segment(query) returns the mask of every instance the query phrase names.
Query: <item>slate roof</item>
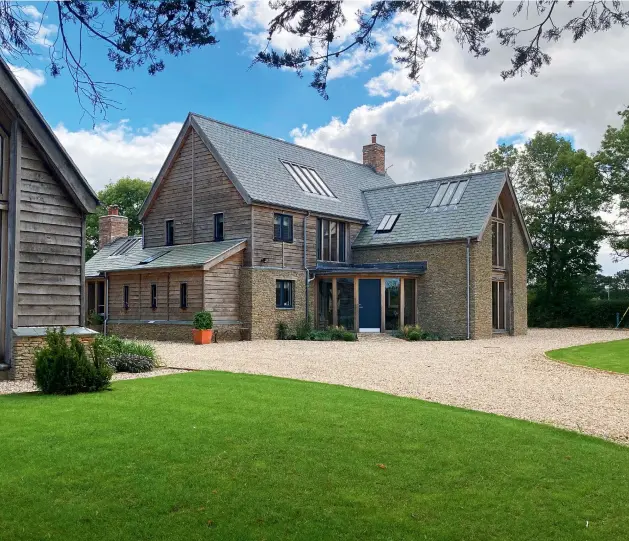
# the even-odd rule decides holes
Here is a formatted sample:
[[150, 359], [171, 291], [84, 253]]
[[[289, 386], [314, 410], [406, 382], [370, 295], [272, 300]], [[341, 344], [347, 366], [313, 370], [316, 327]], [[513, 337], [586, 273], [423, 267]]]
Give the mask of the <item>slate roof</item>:
[[[476, 238], [482, 233], [507, 178], [507, 170], [498, 170], [482, 173], [468, 174], [403, 184], [365, 191], [364, 195], [371, 217], [369, 224], [362, 228], [352, 247], [371, 246], [463, 239], [468, 237]], [[449, 207], [428, 208], [440, 185], [446, 181], [468, 179], [468, 185], [458, 205]], [[401, 215], [390, 233], [374, 233], [385, 214], [397, 214]]]
[[[202, 266], [228, 251], [241, 245], [244, 250], [246, 239], [238, 239], [219, 242], [212, 242], [148, 248], [142, 249], [141, 237], [126, 237], [117, 239], [97, 252], [85, 265], [85, 277], [97, 277], [103, 272], [109, 272], [125, 270], [146, 270]], [[129, 251], [119, 256], [112, 256], [123, 244], [132, 239], [138, 240]], [[143, 260], [160, 254], [164, 254], [146, 264], [138, 264]]]
[[[373, 188], [394, 185], [393, 180], [387, 175], [378, 174], [369, 166], [310, 149], [195, 114], [191, 114], [192, 125], [198, 128], [202, 137], [238, 188], [249, 198], [249, 202], [256, 202], [309, 211], [366, 222], [370, 217], [360, 191]], [[321, 178], [335, 195], [335, 199], [306, 193], [298, 185], [281, 162], [287, 161], [315, 169]]]

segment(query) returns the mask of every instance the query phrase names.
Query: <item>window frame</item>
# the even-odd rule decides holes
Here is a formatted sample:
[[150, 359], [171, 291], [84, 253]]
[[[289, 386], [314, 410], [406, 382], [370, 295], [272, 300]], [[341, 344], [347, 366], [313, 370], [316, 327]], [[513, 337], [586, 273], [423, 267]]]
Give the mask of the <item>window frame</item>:
[[[288, 214], [284, 213], [274, 213], [273, 220], [273, 240], [277, 242], [294, 243], [294, 224], [293, 215]], [[285, 220], [289, 221], [288, 222], [289, 228], [289, 234], [288, 238], [284, 238], [284, 232]], [[276, 222], [279, 218], [279, 236], [277, 233], [277, 226]]]
[[[317, 228], [316, 257], [317, 261], [334, 262], [344, 263], [347, 262], [349, 229], [347, 222], [325, 218], [317, 218]], [[334, 235], [336, 239], [335, 250], [332, 250], [332, 223], [336, 224], [336, 234]], [[336, 254], [336, 259], [332, 259], [332, 254]], [[328, 258], [324, 258], [327, 251]]]
[[[224, 212], [213, 213], [213, 225], [214, 229], [213, 234], [213, 238], [215, 242], [219, 242], [224, 241], [225, 237], [224, 236]], [[220, 218], [220, 237], [217, 233], [219, 220]]]
[[[165, 220], [165, 246], [174, 246], [175, 226], [174, 219]], [[169, 240], [169, 225], [171, 227], [170, 238]]]
[[391, 232], [397, 223], [401, 215], [400, 213], [388, 213], [383, 216], [381, 221], [377, 227], [375, 233], [380, 234], [387, 233]]
[[157, 302], [157, 284], [152, 282], [151, 287], [151, 308], [152, 310], [156, 310], [158, 305]]
[[[295, 307], [295, 295], [294, 291], [295, 287], [295, 280], [276, 279], [276, 309], [285, 310], [293, 310]], [[283, 284], [288, 284], [288, 304], [285, 304], [286, 299], [284, 298], [286, 289], [283, 287]], [[278, 290], [281, 292], [278, 299]]]
[[492, 215], [491, 223], [492, 229], [492, 268], [503, 270], [506, 269], [506, 222], [504, 218], [504, 212], [499, 201], [498, 201]]
[[129, 286], [130, 285], [127, 284], [123, 285], [123, 308], [125, 311], [129, 310]]
[[187, 282], [180, 282], [180, 309], [184, 310], [188, 308], [188, 286]]

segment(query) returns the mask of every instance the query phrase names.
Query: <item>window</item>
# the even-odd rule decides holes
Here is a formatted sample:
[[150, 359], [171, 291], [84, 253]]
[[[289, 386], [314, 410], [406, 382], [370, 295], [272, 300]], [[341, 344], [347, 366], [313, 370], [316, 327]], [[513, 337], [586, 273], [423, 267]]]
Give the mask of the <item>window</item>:
[[468, 181], [467, 179], [459, 181], [454, 181], [441, 183], [429, 207], [430, 208], [453, 206], [459, 203], [465, 191]]
[[157, 307], [157, 285], [155, 284], [151, 284], [151, 307], [154, 311]]
[[332, 279], [319, 279], [318, 296], [318, 328], [322, 329], [327, 328], [333, 325], [333, 290]]
[[105, 282], [100, 280], [97, 284], [96, 309], [97, 313], [104, 316], [105, 310]]
[[347, 236], [348, 228], [345, 223], [319, 218], [317, 222], [317, 260], [324, 261], [328, 261], [345, 262], [347, 254]]
[[337, 316], [338, 324], [348, 330], [354, 330], [355, 303], [354, 300], [354, 278], [337, 278]]
[[391, 278], [389, 279], [385, 279], [385, 330], [395, 330], [399, 329], [400, 323], [400, 278]]
[[165, 223], [165, 229], [166, 227], [165, 236], [165, 245], [168, 246], [172, 246], [174, 243], [174, 220], [167, 220]]
[[294, 281], [288, 280], [276, 280], [276, 308], [289, 309], [294, 308]]
[[506, 330], [506, 312], [505, 281], [492, 281], [492, 324], [494, 331], [502, 331]]
[[109, 257], [115, 257], [126, 254], [128, 251], [140, 241], [140, 238], [131, 238], [124, 241]]
[[500, 268], [505, 268], [505, 251], [506, 237], [505, 233], [506, 229], [506, 225], [504, 219], [504, 215], [499, 203], [498, 202], [492, 214], [492, 266]]
[[308, 167], [287, 162], [282, 162], [284, 166], [301, 189], [305, 192], [309, 194], [332, 198], [335, 198], [334, 194], [324, 182], [319, 175], [314, 169]]
[[152, 262], [153, 261], [166, 254], [170, 252], [168, 251], [163, 251], [165, 252], [160, 252], [149, 256], [143, 260], [138, 263], [138, 265], [144, 265]]
[[128, 310], [129, 308], [129, 286], [124, 284], [123, 289], [123, 304], [124, 310]]
[[404, 325], [415, 325], [416, 303], [416, 281], [413, 279], [404, 279]]
[[281, 214], [274, 214], [274, 240], [284, 242], [293, 242], [293, 217], [289, 215]]
[[187, 283], [183, 282], [184, 283], [180, 283], [180, 308], [185, 310], [188, 306], [187, 285]]
[[224, 213], [215, 213], [214, 216], [214, 241], [224, 241]]
[[400, 214], [385, 214], [385, 215], [376, 229], [376, 233], [387, 233], [391, 231], [399, 218]]

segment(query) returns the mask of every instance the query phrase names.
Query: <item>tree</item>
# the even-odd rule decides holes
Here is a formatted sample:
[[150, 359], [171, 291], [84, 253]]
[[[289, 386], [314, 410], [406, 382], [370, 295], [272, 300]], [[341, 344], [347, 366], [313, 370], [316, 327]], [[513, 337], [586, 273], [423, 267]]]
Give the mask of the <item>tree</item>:
[[[614, 25], [629, 25], [629, 11], [624, 11], [621, 1], [588, 0], [584, 2], [549, 0], [522, 0], [516, 4], [484, 1], [430, 1], [424, 0], [374, 1], [368, 9], [356, 11], [358, 29], [349, 35], [343, 0], [324, 1], [276, 0], [270, 6], [278, 13], [268, 24], [269, 45], [257, 54], [254, 61], [272, 67], [293, 69], [301, 76], [306, 69], [313, 69], [312, 87], [327, 99], [327, 81], [332, 62], [360, 49], [370, 52], [376, 45], [376, 35], [391, 38], [398, 50], [396, 61], [406, 69], [409, 77], [416, 81], [427, 57], [439, 51], [444, 37], [449, 34], [475, 58], [489, 54], [488, 39], [495, 33], [500, 45], [512, 51], [511, 65], [500, 73], [504, 79], [527, 73], [534, 75], [552, 59], [543, 49], [546, 43], [559, 41], [566, 33], [576, 42], [587, 34], [607, 30]], [[88, 38], [107, 48], [107, 57], [117, 71], [146, 67], [152, 76], [165, 69], [164, 57], [182, 55], [195, 48], [213, 45], [218, 42], [215, 33], [217, 18], [229, 19], [237, 15], [241, 7], [233, 0], [104, 0], [97, 2], [78, 0], [47, 2], [42, 14], [33, 6], [13, 0], [0, 0], [0, 45], [5, 57], [33, 55], [33, 45], [42, 43], [41, 32], [44, 28], [52, 34], [48, 69], [52, 76], [60, 76], [65, 70], [72, 79], [75, 91], [85, 111], [94, 117], [119, 104], [109, 93], [117, 84], [93, 79], [83, 47]], [[307, 44], [304, 48], [278, 52], [270, 47], [271, 39], [283, 31], [303, 38]], [[496, 27], [495, 18], [506, 7], [511, 11], [515, 26]], [[45, 18], [56, 25], [45, 25]]]
[[142, 225], [138, 218], [138, 213], [152, 186], [152, 182], [136, 178], [124, 177], [113, 183], [107, 184], [105, 188], [97, 193], [102, 205], [97, 208], [97, 212], [87, 217], [86, 232], [86, 260], [92, 257], [98, 249], [99, 229], [99, 217], [107, 214], [107, 207], [111, 205], [118, 205], [120, 214], [128, 218], [130, 236], [142, 234]]
[[520, 149], [504, 145], [486, 155], [483, 163], [471, 168], [485, 170], [503, 166], [507, 162], [514, 165], [513, 181], [534, 247], [528, 258], [528, 281], [535, 300], [531, 307], [533, 311], [531, 320], [535, 323], [560, 324], [565, 314], [579, 303], [599, 268], [596, 260], [600, 244], [607, 234], [606, 224], [598, 214], [605, 202], [607, 195], [602, 177], [593, 159], [584, 150], [575, 150], [569, 141], [554, 133], [538, 133]]
[[618, 113], [622, 120], [621, 128], [608, 126], [601, 144], [601, 149], [596, 156], [596, 161], [600, 166], [608, 182], [609, 195], [618, 197], [620, 217], [610, 237], [610, 244], [615, 251], [616, 255], [619, 259], [629, 258], [629, 107]]

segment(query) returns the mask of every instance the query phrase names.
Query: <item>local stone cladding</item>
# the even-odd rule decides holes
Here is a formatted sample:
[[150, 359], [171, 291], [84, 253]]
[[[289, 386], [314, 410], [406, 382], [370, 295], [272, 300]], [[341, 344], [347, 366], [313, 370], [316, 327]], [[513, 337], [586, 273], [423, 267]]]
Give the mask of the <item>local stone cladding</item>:
[[[167, 341], [191, 343], [193, 339], [193, 326], [192, 322], [188, 322], [181, 324], [137, 323], [123, 323], [108, 323], [107, 330], [108, 335], [114, 335], [124, 338], [136, 340], [144, 340]], [[237, 341], [247, 337], [243, 335], [243, 326], [237, 324], [231, 325], [225, 325], [215, 324], [214, 328], [217, 342], [230, 341]]]
[[513, 334], [518, 335], [526, 334], [528, 329], [527, 318], [528, 314], [527, 279], [527, 244], [521, 228], [514, 214], [512, 218], [511, 237], [512, 255], [513, 295], [513, 319], [514, 323]]

